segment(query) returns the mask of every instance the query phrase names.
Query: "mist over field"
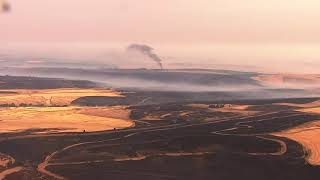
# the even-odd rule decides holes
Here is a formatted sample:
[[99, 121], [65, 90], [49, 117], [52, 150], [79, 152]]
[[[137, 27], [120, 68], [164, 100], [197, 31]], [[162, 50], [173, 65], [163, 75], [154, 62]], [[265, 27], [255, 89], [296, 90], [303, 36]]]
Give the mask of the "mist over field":
[[[311, 50], [305, 52], [294, 58], [284, 55], [285, 51], [292, 50], [298, 51], [302, 47], [284, 46], [275, 47], [261, 46], [255, 47], [251, 46], [219, 45], [197, 47], [193, 46], [172, 46], [146, 44], [154, 49], [154, 53], [161, 59], [161, 66], [145, 52], [133, 51], [127, 51], [131, 43], [107, 44], [81, 44], [55, 43], [41, 44], [11, 44], [0, 48], [0, 59], [1, 75], [10, 75], [61, 78], [78, 80], [78, 79], [94, 81], [108, 87], [131, 90], [136, 89], [146, 91], [202, 92], [226, 92], [235, 93], [240, 97], [248, 98], [313, 97], [319, 95], [319, 81], [317, 62], [305, 61], [299, 61], [298, 57], [308, 57]], [[282, 56], [288, 60], [278, 61]], [[290, 69], [286, 66], [290, 60]]]
[[[320, 89], [318, 85], [320, 80], [318, 76], [293, 75], [269, 74], [224, 70], [182, 69], [167, 69], [163, 70], [157, 69], [139, 69], [95, 68], [72, 68], [34, 67], [9, 67], [1, 68], [1, 75], [8, 75], [34, 77], [39, 77], [60, 78], [78, 80], [88, 80], [98, 83], [98, 86], [112, 88], [125, 91], [160, 92], [194, 93], [208, 94], [215, 93], [220, 93], [216, 96], [208, 96], [208, 98], [219, 98], [220, 95], [223, 99], [259, 99], [305, 97], [317, 97], [320, 93]], [[187, 94], [186, 98], [190, 96]]]

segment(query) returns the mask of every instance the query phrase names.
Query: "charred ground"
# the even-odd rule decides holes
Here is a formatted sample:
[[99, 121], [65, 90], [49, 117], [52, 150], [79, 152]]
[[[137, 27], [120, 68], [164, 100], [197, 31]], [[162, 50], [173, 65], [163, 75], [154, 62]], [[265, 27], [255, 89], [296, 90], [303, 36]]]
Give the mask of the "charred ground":
[[[37, 134], [22, 133], [18, 134], [12, 133], [0, 135], [0, 152], [14, 158], [15, 162], [10, 164], [7, 168], [24, 167], [21, 171], [8, 175], [6, 179], [78, 179], [125, 179], [130, 180], [157, 179], [219, 179], [230, 180], [237, 179], [241, 180], [256, 179], [266, 180], [273, 179], [313, 180], [319, 178], [319, 167], [309, 165], [304, 158], [310, 153], [298, 143], [288, 139], [271, 135], [273, 132], [277, 132], [309, 122], [319, 120], [320, 116], [312, 113], [300, 112], [298, 107], [279, 105], [279, 103], [291, 103], [304, 104], [319, 100], [319, 98], [309, 98], [254, 100], [243, 99], [239, 100], [221, 99], [210, 98], [207, 93], [198, 95], [205, 99], [189, 99], [185, 101], [186, 96], [191, 98], [191, 94], [178, 96], [175, 92], [131, 92], [119, 100], [119, 98], [84, 97], [77, 99], [72, 103], [82, 106], [87, 105], [100, 106], [126, 104], [131, 111], [131, 118], [135, 120], [136, 126], [128, 129], [86, 133], [74, 133]], [[173, 101], [165, 103], [160, 100], [165, 97], [169, 98]]]

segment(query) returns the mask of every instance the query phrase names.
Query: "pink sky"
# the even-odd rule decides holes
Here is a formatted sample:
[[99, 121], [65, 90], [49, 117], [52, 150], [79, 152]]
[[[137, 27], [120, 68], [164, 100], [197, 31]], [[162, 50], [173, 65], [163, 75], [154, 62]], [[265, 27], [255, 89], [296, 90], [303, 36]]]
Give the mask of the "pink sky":
[[[12, 4], [12, 12], [0, 15], [0, 44], [2, 48], [9, 43], [18, 43], [65, 42], [69, 43], [80, 42], [95, 42], [111, 44], [137, 42], [142, 42], [154, 45], [162, 52], [169, 56], [173, 53], [173, 56], [203, 56], [209, 58], [241, 63], [247, 60], [251, 62], [264, 62], [258, 59], [272, 58], [274, 62], [282, 59], [286, 63], [293, 61], [298, 63], [306, 61], [320, 61], [320, 50], [318, 45], [320, 41], [320, 21], [319, 0], [218, 0], [6, 0]], [[172, 46], [175, 50], [169, 50]], [[239, 46], [243, 50], [237, 50]], [[244, 60], [235, 59], [239, 57]]]
[[12, 13], [0, 17], [0, 39], [10, 41], [116, 41], [141, 41], [177, 43], [184, 42], [247, 42], [320, 42], [320, 35], [317, 35], [320, 30], [320, 13], [319, 8], [320, 4], [319, 0], [270, 0], [266, 1], [260, 0], [163, 0], [70, 0], [8, 0], [12, 5]]

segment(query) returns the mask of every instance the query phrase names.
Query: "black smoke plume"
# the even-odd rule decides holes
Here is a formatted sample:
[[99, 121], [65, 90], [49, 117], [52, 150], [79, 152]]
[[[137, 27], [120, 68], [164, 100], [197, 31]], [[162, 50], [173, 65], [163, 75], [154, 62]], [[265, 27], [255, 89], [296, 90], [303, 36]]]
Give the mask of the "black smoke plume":
[[141, 44], [131, 44], [131, 45], [127, 47], [127, 51], [135, 51], [140, 53], [148, 57], [157, 63], [161, 69], [163, 69], [162, 60], [158, 55], [153, 52], [154, 50], [153, 48], [147, 45]]

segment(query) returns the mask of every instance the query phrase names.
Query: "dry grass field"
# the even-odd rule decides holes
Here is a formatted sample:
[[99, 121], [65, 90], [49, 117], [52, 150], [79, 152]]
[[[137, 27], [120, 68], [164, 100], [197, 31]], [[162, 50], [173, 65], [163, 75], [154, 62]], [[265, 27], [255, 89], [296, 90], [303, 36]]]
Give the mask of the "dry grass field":
[[[315, 165], [320, 165], [320, 138], [319, 140], [320, 134], [320, 123], [319, 121], [315, 121], [313, 122], [304, 124], [300, 126], [284, 131], [278, 133], [274, 133], [274, 135], [288, 138], [298, 142], [303, 145], [307, 152], [308, 150], [309, 152], [309, 156], [305, 158], [310, 164]], [[317, 108], [307, 108], [299, 110], [299, 111], [311, 113], [319, 113], [320, 115], [320, 107], [315, 107]]]
[[36, 106], [63, 106], [70, 105], [71, 102], [81, 97], [92, 96], [105, 96], [110, 97], [121, 96], [121, 94], [112, 90], [104, 89], [90, 89], [68, 88], [63, 88], [61, 89], [39, 90], [32, 90], [16, 89], [10, 90], [0, 91], [0, 105], [13, 104], [16, 106], [31, 106], [29, 105]]
[[299, 111], [303, 111], [301, 112], [315, 113], [320, 114], [320, 107], [314, 107], [310, 108], [306, 108]]
[[[67, 89], [62, 89], [34, 90], [16, 89], [0, 91], [0, 105], [3, 105], [0, 109], [0, 133], [21, 132], [28, 131], [34, 133], [46, 133], [69, 132], [83, 132], [84, 130], [87, 132], [108, 130], [116, 128], [125, 128], [135, 125], [129, 118], [130, 111], [123, 107], [105, 107], [101, 108], [85, 107], [78, 107], [70, 106], [71, 102], [78, 98], [88, 96], [106, 96], [110, 97], [121, 96], [121, 94], [112, 90], [102, 89], [87, 89], [71, 88]], [[5, 105], [15, 106], [13, 107], [2, 107]]]
[[310, 108], [308, 109], [313, 108], [315, 108], [320, 106], [320, 101], [314, 101], [310, 103], [301, 104], [291, 103], [275, 103], [275, 105], [280, 105], [289, 106], [303, 108]]
[[9, 107], [11, 108], [0, 108], [0, 133], [16, 132], [20, 132], [28, 130], [35, 130], [34, 133], [46, 133], [69, 132], [81, 132], [84, 130], [87, 132], [108, 130], [116, 128], [124, 128], [133, 126], [134, 124], [129, 118], [130, 112], [124, 107], [105, 107], [101, 108], [79, 107], [21, 107], [15, 108]]

